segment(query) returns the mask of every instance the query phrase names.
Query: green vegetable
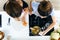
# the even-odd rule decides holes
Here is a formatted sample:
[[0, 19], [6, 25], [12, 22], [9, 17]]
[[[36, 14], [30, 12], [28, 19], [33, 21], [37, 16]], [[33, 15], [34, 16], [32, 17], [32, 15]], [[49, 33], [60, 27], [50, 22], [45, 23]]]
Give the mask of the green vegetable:
[[51, 35], [51, 39], [53, 39], [58, 40], [59, 38], [59, 33], [56, 33], [52, 32]]
[[60, 28], [56, 30], [58, 31], [56, 32], [60, 33]]

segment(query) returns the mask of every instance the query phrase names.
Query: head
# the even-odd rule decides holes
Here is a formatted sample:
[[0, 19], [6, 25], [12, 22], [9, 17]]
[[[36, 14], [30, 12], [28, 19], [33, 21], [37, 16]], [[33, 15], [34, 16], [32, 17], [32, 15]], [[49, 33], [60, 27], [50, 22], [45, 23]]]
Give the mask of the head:
[[0, 31], [0, 40], [2, 40], [4, 37], [4, 32]]
[[16, 0], [7, 0], [10, 2], [16, 2]]
[[16, 0], [16, 2], [18, 2], [23, 8], [23, 2], [22, 1], [24, 0]]
[[22, 1], [24, 0], [15, 0], [18, 2]]
[[14, 1], [19, 2], [24, 1], [22, 0], [8, 0], [11, 2], [16, 2]]
[[42, 1], [41, 1], [39, 6], [38, 7], [38, 11], [41, 16], [47, 16], [51, 13], [52, 9], [52, 5], [51, 5], [50, 1], [44, 1], [46, 0]]
[[21, 0], [8, 0], [11, 1], [23, 1]]
[[22, 7], [23, 5], [23, 4], [22, 0], [9, 0], [9, 2], [18, 2]]
[[14, 2], [9, 2], [6, 6], [6, 11], [8, 14], [9, 15], [14, 18], [19, 18], [20, 17], [22, 12], [22, 8], [17, 2], [13, 3]]

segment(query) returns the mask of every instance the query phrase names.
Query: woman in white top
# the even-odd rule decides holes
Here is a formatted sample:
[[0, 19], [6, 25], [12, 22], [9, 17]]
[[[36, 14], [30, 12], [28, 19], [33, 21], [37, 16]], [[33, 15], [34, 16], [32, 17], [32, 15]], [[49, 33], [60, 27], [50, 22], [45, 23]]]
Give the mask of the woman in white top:
[[[25, 20], [23, 20], [21, 18], [24, 15], [25, 12], [22, 10], [22, 7], [16, 2], [15, 3], [10, 2], [6, 5], [6, 11], [7, 13], [4, 14], [3, 12], [3, 17], [2, 17], [2, 27], [4, 32], [5, 32], [6, 35], [5, 35], [5, 37], [8, 37], [9, 36], [9, 38], [8, 39], [11, 38], [11, 40], [20, 40], [20, 39], [23, 39], [23, 36], [24, 38], [27, 38], [29, 33], [28, 32], [29, 29], [28, 29], [28, 15], [24, 16], [26, 17]], [[6, 16], [6, 14], [8, 14], [10, 16], [10, 25], [7, 24], [6, 22], [7, 22], [7, 19], [4, 19], [5, 16], [5, 18], [9, 16]], [[25, 21], [26, 20], [26, 21]]]
[[28, 11], [28, 4], [23, 0], [8, 0], [5, 4], [4, 3], [3, 10], [6, 11], [6, 5], [10, 2], [17, 2], [22, 8], [25, 13], [24, 14], [22, 17], [23, 20], [25, 20], [25, 16], [27, 15]]

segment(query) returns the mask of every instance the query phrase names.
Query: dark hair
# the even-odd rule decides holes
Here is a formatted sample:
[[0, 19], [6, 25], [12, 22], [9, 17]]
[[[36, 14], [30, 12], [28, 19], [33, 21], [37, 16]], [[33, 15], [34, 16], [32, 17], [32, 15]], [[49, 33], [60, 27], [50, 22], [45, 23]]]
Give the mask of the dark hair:
[[9, 2], [12, 2], [17, 0], [9, 0]]
[[9, 0], [4, 4], [3, 9], [5, 12], [6, 10], [6, 6], [9, 2], [13, 2], [13, 3], [17, 1], [15, 0]]
[[[21, 0], [23, 3], [23, 9], [28, 7], [28, 5], [25, 1]], [[6, 6], [8, 1], [4, 4], [3, 9], [5, 12], [6, 10]], [[11, 2], [15, 3], [17, 1], [15, 0], [9, 0], [9, 2]]]
[[52, 9], [52, 5], [51, 5], [50, 1], [44, 1], [46, 0], [42, 1], [41, 1], [38, 7], [38, 11], [41, 16], [47, 16], [51, 13]]
[[6, 11], [11, 17], [16, 18], [14, 17], [19, 17], [20, 16], [22, 12], [22, 8], [17, 2], [13, 3], [14, 2], [9, 2], [6, 6]]
[[[23, 2], [23, 9], [28, 7], [28, 5], [24, 0], [20, 0]], [[15, 2], [17, 0], [8, 0], [11, 2]]]

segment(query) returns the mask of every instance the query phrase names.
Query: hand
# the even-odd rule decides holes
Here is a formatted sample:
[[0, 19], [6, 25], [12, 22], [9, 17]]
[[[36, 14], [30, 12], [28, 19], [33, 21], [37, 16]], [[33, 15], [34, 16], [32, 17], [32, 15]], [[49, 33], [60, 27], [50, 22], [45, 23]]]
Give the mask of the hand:
[[44, 32], [39, 32], [39, 36], [40, 34], [42, 37], [43, 33]]
[[47, 32], [46, 30], [45, 30], [42, 35], [44, 36]]
[[43, 36], [48, 32], [44, 31], [41, 31], [39, 34], [39, 35]]
[[22, 18], [22, 24], [25, 26], [27, 26], [27, 23], [24, 16]]
[[46, 33], [41, 34], [44, 36]]
[[25, 21], [23, 21], [23, 25], [26, 26], [27, 26], [27, 22]]

